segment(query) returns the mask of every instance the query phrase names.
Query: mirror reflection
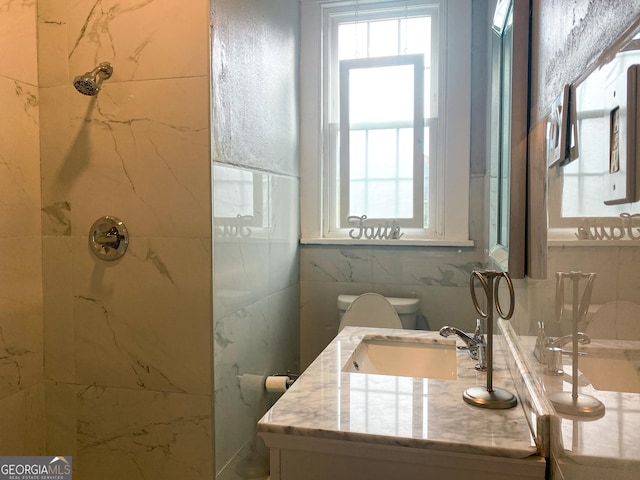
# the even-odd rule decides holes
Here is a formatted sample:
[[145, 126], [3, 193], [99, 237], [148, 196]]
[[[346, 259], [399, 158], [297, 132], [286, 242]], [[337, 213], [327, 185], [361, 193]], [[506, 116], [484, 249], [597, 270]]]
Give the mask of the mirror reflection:
[[[625, 108], [621, 109], [610, 103], [614, 97], [636, 95], [631, 91], [624, 92], [620, 90], [620, 81], [626, 83], [629, 67], [640, 63], [639, 36], [637, 35], [609, 61], [601, 65], [575, 86], [575, 108], [578, 131], [578, 158], [563, 166], [549, 170], [549, 219], [551, 228], [571, 228], [572, 232], [584, 223], [583, 219], [588, 218], [598, 219], [607, 224], [606, 218], [619, 220], [620, 215], [625, 213], [634, 214], [640, 213], [640, 202], [613, 200], [615, 193], [611, 191], [610, 176], [621, 169], [615, 166], [617, 162], [611, 163], [612, 155], [612, 145], [611, 140], [616, 138], [615, 125], [626, 117]], [[627, 168], [629, 175], [633, 175], [633, 170]], [[627, 149], [626, 143], [619, 148]]]
[[215, 164], [213, 168], [213, 174], [216, 184], [216, 188], [213, 192], [213, 217], [214, 232], [217, 237], [248, 237], [254, 235], [258, 231], [269, 228], [268, 215], [268, 175], [251, 171]]

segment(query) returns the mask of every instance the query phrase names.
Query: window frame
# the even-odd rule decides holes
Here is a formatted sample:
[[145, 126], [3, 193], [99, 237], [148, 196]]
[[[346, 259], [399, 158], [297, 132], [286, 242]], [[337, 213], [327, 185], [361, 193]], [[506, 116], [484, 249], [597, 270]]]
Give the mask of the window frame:
[[393, 1], [363, 0], [358, 1], [359, 8], [372, 7], [381, 11], [402, 8], [413, 9], [437, 4], [440, 16], [438, 54], [440, 92], [437, 105], [437, 118], [442, 120], [434, 130], [438, 138], [437, 159], [446, 159], [437, 162], [434, 175], [430, 175], [430, 225], [430, 229], [402, 228], [402, 239], [386, 240], [354, 240], [348, 236], [348, 228], [338, 232], [329, 229], [331, 209], [329, 196], [335, 193], [335, 165], [328, 161], [326, 154], [338, 148], [331, 140], [337, 136], [328, 132], [329, 124], [325, 114], [330, 99], [324, 94], [327, 90], [325, 70], [327, 50], [332, 48], [327, 32], [329, 15], [355, 9], [356, 1], [314, 0], [301, 0], [301, 32], [300, 79], [301, 89], [300, 104], [301, 126], [300, 132], [301, 178], [301, 244], [368, 244], [472, 246], [474, 242], [469, 238], [470, 124], [471, 94], [471, 0], [426, 1], [422, 0]]
[[[419, 227], [423, 224], [424, 212], [424, 165], [423, 152], [424, 130], [424, 99], [423, 95], [424, 75], [424, 59], [422, 54], [413, 54], [384, 57], [370, 57], [344, 60], [340, 62], [340, 176], [340, 196], [339, 205], [342, 218], [336, 218], [334, 222], [329, 214], [329, 224], [327, 230], [331, 234], [334, 224], [339, 231], [349, 227], [340, 226], [346, 222], [346, 216], [350, 211], [350, 186], [351, 182], [350, 171], [350, 133], [354, 130], [363, 130], [367, 132], [374, 128], [357, 128], [353, 129], [350, 120], [349, 100], [350, 72], [355, 69], [361, 69], [380, 67], [413, 66], [414, 95], [413, 99], [414, 111], [410, 128], [413, 132], [412, 157], [412, 176], [413, 180], [412, 195], [412, 203], [413, 217], [397, 219], [397, 223], [402, 227]], [[371, 217], [370, 212], [358, 212], [367, 214], [369, 221], [379, 222], [387, 219]], [[389, 129], [396, 129], [400, 126], [388, 123], [382, 128]], [[359, 127], [370, 126], [374, 124], [364, 124]], [[330, 154], [329, 162], [335, 161]]]

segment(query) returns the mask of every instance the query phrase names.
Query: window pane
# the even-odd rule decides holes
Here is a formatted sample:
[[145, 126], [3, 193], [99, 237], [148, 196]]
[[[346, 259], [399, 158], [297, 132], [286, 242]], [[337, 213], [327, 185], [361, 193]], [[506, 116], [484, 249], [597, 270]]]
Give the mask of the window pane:
[[371, 218], [394, 218], [396, 215], [397, 185], [395, 181], [370, 181], [367, 193], [368, 204], [367, 215]]
[[339, 60], [345, 59], [362, 58], [367, 57], [367, 22], [359, 22], [357, 23], [348, 23], [339, 25], [338, 30], [338, 54]]
[[[358, 195], [363, 193], [366, 188], [366, 204], [362, 210], [357, 210], [352, 206], [352, 212], [365, 212], [369, 218], [412, 218], [413, 214], [413, 196], [412, 191], [413, 185], [411, 181], [377, 180], [367, 182], [366, 187], [361, 184], [357, 184], [358, 190]], [[352, 194], [352, 199], [356, 196]]]
[[406, 178], [413, 178], [413, 135], [414, 137], [413, 129], [403, 128], [399, 130], [399, 140], [398, 151], [399, 155], [398, 162], [398, 176]]
[[396, 66], [351, 69], [349, 83], [349, 111], [351, 123], [406, 121], [413, 121], [413, 65]]
[[350, 131], [350, 178], [353, 180], [364, 179], [366, 176], [366, 131], [362, 130], [363, 131]]
[[431, 17], [419, 17], [417, 18], [410, 18], [401, 20], [401, 38], [400, 53], [404, 54], [425, 53], [425, 66], [430, 68], [431, 62]]
[[369, 26], [370, 32], [369, 57], [375, 57], [396, 55], [400, 53], [398, 46], [398, 20], [388, 20], [386, 21], [379, 21], [371, 22]]
[[369, 131], [369, 135], [368, 149], [369, 153], [368, 164], [369, 178], [389, 178], [393, 179], [397, 176], [396, 159], [396, 129], [386, 129], [384, 130], [373, 130]]
[[349, 194], [350, 202], [350, 211], [347, 215], [361, 215], [366, 214], [367, 210], [367, 206], [365, 194], [366, 194], [366, 183], [363, 181], [355, 181], [351, 182]]
[[393, 217], [398, 218], [413, 218], [413, 182], [410, 180], [401, 180], [399, 183], [398, 208], [398, 213]]

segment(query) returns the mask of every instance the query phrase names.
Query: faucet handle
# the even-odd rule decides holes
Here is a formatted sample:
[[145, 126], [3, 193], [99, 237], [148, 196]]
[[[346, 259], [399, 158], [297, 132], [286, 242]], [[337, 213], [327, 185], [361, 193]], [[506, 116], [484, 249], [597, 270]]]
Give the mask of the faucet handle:
[[482, 319], [478, 318], [476, 320], [476, 327], [474, 333], [474, 339], [476, 339], [477, 340], [482, 338], [482, 331], [481, 320]]
[[487, 367], [486, 358], [486, 344], [482, 343], [476, 347], [476, 358], [477, 362], [474, 369], [481, 371], [486, 371]]

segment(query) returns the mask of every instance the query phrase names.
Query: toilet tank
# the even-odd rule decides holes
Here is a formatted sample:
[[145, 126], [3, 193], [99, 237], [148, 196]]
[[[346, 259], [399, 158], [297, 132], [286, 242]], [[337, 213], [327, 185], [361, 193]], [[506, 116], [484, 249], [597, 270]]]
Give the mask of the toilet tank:
[[[385, 297], [394, 308], [398, 314], [402, 323], [404, 329], [416, 329], [417, 315], [420, 305], [420, 300], [416, 298]], [[359, 295], [347, 295], [343, 294], [338, 296], [337, 304], [339, 313], [339, 321], [341, 321], [344, 314], [347, 309], [358, 296]]]

